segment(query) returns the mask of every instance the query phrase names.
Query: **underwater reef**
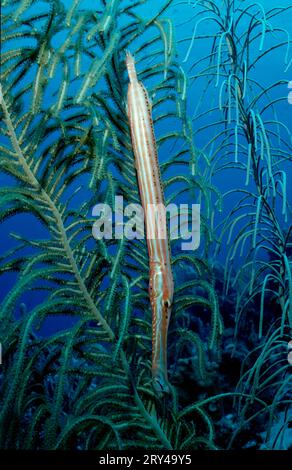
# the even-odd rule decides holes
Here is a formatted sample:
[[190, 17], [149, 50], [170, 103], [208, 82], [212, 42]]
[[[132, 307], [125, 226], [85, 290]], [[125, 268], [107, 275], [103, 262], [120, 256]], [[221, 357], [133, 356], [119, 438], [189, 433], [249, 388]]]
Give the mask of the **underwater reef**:
[[[2, 359], [0, 367], [0, 449], [167, 449], [184, 450], [207, 449], [292, 449], [292, 411], [291, 370], [288, 345], [292, 338], [292, 196], [291, 192], [292, 138], [282, 108], [287, 105], [289, 74], [292, 68], [291, 34], [278, 22], [292, 11], [292, 6], [265, 8], [264, 4], [239, 0], [205, 1], [99, 0], [87, 8], [81, 0], [2, 0], [1, 21], [2, 38], [0, 103], [1, 159], [0, 216], [3, 238], [0, 260], [1, 287], [0, 336]], [[124, 58], [128, 49], [135, 57], [137, 71], [150, 96], [163, 185], [167, 203], [189, 202], [201, 204], [201, 243], [196, 251], [180, 251], [180, 240], [171, 240], [174, 297], [168, 337], [168, 373], [172, 392], [159, 397], [153, 386], [151, 374], [151, 311], [148, 291], [149, 269], [146, 239], [94, 239], [92, 207], [101, 202], [114, 207], [116, 196], [122, 196], [127, 204], [140, 203], [126, 103], [128, 80]], [[283, 71], [274, 70], [265, 80], [259, 79], [260, 70], [276, 56], [281, 58]], [[187, 18], [178, 26], [175, 21], [176, 12], [187, 12]], [[191, 34], [180, 37], [187, 25]]]

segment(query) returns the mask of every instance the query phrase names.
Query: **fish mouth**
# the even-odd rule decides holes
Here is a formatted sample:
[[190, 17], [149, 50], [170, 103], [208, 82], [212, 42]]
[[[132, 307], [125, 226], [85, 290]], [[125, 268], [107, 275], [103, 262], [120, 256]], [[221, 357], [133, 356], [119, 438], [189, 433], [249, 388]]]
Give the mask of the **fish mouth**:
[[125, 49], [126, 63], [130, 63], [134, 64], [135, 61], [133, 56], [129, 50], [127, 49], [126, 51]]

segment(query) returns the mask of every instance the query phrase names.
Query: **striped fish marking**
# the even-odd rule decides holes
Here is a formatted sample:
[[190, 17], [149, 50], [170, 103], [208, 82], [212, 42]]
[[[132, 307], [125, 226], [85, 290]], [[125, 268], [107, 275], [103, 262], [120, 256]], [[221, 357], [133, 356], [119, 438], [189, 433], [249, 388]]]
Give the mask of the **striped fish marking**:
[[[153, 124], [151, 106], [147, 91], [143, 84], [138, 81], [134, 60], [131, 54], [126, 52], [126, 64], [130, 81], [128, 88], [128, 115], [140, 196], [141, 202], [144, 210], [148, 252], [149, 256], [149, 294], [152, 312], [152, 373], [154, 389], [159, 393], [168, 393], [170, 389], [167, 371], [167, 337], [173, 297], [173, 277], [171, 267], [171, 257], [164, 210], [164, 195], [162, 187]], [[157, 211], [153, 210], [156, 206]]]

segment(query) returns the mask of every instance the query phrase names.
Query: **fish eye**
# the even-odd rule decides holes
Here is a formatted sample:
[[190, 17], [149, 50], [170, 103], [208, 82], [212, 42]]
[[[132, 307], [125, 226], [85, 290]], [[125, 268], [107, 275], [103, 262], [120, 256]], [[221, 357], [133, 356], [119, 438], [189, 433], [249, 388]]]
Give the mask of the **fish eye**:
[[169, 308], [170, 308], [171, 304], [169, 300], [165, 300], [164, 303], [164, 307]]

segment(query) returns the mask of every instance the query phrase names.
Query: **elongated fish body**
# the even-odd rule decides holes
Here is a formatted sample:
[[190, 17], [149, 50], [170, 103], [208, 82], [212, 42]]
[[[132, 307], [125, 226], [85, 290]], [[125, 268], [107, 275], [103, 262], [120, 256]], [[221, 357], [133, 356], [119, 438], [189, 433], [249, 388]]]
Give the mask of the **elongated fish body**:
[[[169, 384], [167, 374], [167, 335], [173, 296], [173, 279], [171, 267], [171, 258], [164, 209], [164, 196], [161, 182], [152, 117], [151, 106], [147, 91], [141, 82], [137, 78], [134, 60], [130, 53], [127, 53], [126, 63], [130, 81], [128, 89], [128, 114], [130, 126], [132, 143], [134, 154], [141, 202], [144, 210], [150, 268], [149, 273], [149, 293], [152, 312], [152, 373], [154, 389], [158, 392], [169, 392]], [[152, 210], [155, 206], [158, 210]]]

